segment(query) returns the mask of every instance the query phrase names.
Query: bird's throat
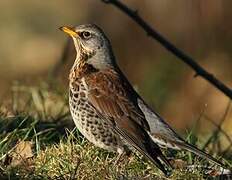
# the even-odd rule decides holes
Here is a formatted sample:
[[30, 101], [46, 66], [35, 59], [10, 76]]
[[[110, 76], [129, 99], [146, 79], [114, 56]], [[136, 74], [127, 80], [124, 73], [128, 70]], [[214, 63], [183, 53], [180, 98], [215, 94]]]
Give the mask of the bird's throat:
[[75, 62], [71, 70], [69, 75], [69, 79], [70, 81], [74, 81], [78, 79], [82, 79], [81, 78], [86, 76], [90, 74], [98, 72], [99, 70], [92, 65], [87, 63], [85, 60], [79, 60], [79, 62], [78, 60], [76, 64]]

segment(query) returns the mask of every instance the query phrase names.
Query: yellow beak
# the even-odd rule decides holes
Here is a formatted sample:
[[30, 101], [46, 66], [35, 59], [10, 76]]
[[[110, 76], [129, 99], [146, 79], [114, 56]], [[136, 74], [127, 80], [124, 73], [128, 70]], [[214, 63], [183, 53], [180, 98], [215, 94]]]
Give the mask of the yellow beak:
[[78, 33], [76, 32], [75, 31], [73, 28], [66, 26], [61, 26], [63, 27], [58, 28], [71, 36], [75, 36], [74, 37], [78, 36]]

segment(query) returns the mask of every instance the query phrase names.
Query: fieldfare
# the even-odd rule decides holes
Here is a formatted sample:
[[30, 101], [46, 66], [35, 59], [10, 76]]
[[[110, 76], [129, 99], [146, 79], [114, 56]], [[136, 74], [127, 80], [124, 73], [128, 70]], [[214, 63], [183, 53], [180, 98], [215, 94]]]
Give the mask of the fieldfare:
[[134, 89], [117, 65], [110, 42], [102, 30], [98, 26], [91, 24], [87, 24], [74, 27], [63, 26], [60, 29], [70, 35], [72, 38], [77, 52], [75, 61], [70, 71], [69, 78], [69, 104], [72, 117], [79, 131], [91, 142], [95, 145], [101, 148], [119, 153], [119, 157], [126, 151], [133, 147], [146, 157], [160, 169], [164, 174], [169, 175], [172, 168], [169, 162], [161, 152], [160, 147], [166, 147], [179, 150], [187, 150], [209, 160], [218, 165], [223, 166], [223, 164], [208, 154], [202, 151], [190, 144], [184, 141], [158, 114], [152, 110]]

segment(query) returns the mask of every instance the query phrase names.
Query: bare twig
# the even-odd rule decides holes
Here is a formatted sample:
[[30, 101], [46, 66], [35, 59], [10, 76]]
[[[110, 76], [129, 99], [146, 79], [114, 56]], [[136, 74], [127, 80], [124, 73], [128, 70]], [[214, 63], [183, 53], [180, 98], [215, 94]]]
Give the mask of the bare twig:
[[231, 99], [232, 99], [232, 90], [219, 80], [218, 79], [214, 77], [214, 75], [208, 72], [203, 68], [192, 58], [181, 50], [176, 47], [165, 38], [158, 32], [153, 28], [144, 20], [138, 15], [138, 12], [131, 9], [125, 5], [125, 4], [118, 0], [102, 0], [104, 3], [113, 5], [119, 9], [127, 15], [133, 20], [145, 31], [146, 31], [147, 35], [150, 36], [156, 40], [164, 47], [169, 51], [179, 58], [182, 61], [189, 66], [194, 70], [196, 74], [195, 76], [200, 76], [206, 80]]

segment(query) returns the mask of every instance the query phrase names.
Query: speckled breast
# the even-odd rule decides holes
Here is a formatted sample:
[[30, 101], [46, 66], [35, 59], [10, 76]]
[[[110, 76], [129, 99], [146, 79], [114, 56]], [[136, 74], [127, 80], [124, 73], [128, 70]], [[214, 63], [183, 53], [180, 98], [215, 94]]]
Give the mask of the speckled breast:
[[117, 149], [120, 143], [118, 142], [120, 139], [113, 131], [111, 127], [105, 121], [101, 120], [97, 114], [94, 109], [88, 102], [88, 95], [84, 85], [81, 80], [80, 82], [76, 82], [70, 83], [69, 98], [69, 102], [71, 114], [73, 118], [74, 122], [78, 129], [89, 141], [93, 143], [97, 146], [111, 151], [117, 151]]

